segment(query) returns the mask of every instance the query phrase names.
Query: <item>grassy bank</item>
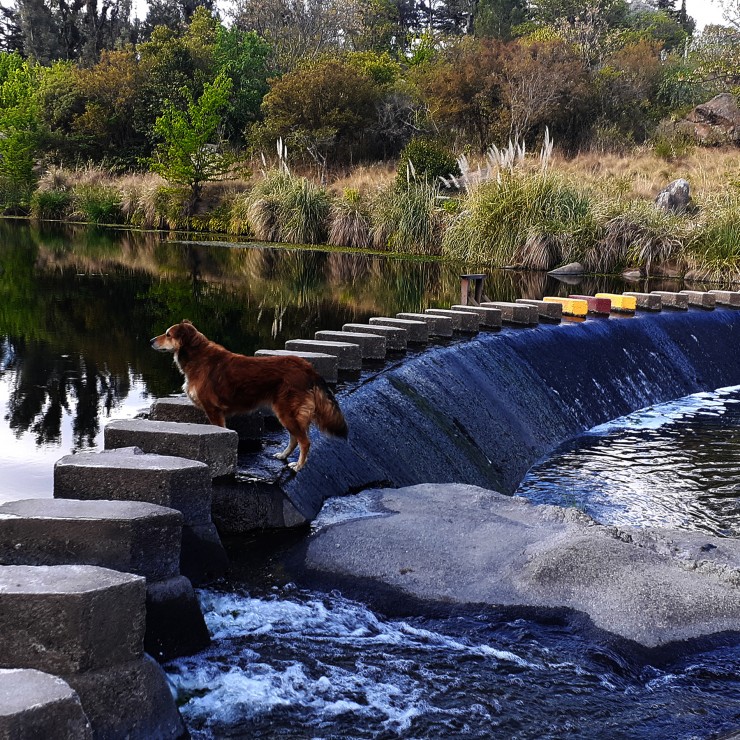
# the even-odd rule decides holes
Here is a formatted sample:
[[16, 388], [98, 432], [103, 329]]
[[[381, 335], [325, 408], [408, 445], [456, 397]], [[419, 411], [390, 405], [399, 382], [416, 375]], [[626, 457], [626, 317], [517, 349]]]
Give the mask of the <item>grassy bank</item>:
[[[151, 174], [113, 177], [98, 169], [52, 170], [42, 177], [31, 204], [31, 218], [129, 225], [141, 228], [214, 232], [283, 243], [315, 243], [455, 258], [479, 267], [512, 265], [543, 271], [571, 261], [581, 261], [591, 273], [613, 273], [636, 267], [651, 275], [672, 272], [695, 278], [740, 282], [740, 150], [696, 149], [670, 160], [647, 148], [625, 156], [588, 154], [568, 159], [554, 155], [545, 169], [536, 157], [526, 158], [512, 168], [497, 168], [481, 181], [451, 191], [438, 183], [400, 177], [394, 163], [357, 168], [323, 185], [282, 165], [253, 176], [249, 181], [207, 184], [195, 213], [188, 215], [188, 193]], [[693, 207], [686, 214], [665, 214], [652, 205], [657, 194], [668, 182], [685, 177], [692, 187]]]

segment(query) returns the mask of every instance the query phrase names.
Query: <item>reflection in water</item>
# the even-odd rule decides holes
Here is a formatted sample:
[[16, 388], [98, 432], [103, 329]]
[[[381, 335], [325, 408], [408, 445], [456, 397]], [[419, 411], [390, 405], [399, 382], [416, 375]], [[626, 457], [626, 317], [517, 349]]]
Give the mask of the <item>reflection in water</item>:
[[[36, 446], [57, 445], [63, 455], [71, 449], [92, 448], [100, 443], [101, 419], [129, 405], [131, 415], [148, 395], [160, 396], [179, 391], [182, 379], [169, 361], [149, 349], [148, 339], [174, 322], [188, 317], [210, 337], [236, 351], [250, 355], [260, 348], [282, 347], [287, 339], [311, 337], [318, 329], [338, 329], [346, 322], [365, 322], [370, 316], [448, 306], [459, 301], [459, 273], [472, 271], [476, 266], [363, 254], [233, 244], [175, 241], [161, 234], [52, 225], [33, 225], [0, 221], [0, 386], [3, 418], [17, 441], [29, 435]], [[494, 300], [569, 294], [574, 289], [544, 274], [501, 270], [488, 275], [484, 292]], [[584, 278], [578, 292], [622, 289], [618, 280]], [[64, 441], [65, 423], [73, 430], [69, 442]], [[135, 399], [130, 397], [132, 384], [138, 388]], [[639, 288], [668, 287], [656, 284]]]

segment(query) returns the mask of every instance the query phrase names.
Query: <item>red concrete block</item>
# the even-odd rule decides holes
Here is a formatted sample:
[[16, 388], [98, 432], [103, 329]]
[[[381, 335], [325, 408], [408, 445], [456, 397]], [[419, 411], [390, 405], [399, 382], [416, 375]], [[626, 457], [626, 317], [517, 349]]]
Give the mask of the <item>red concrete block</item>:
[[609, 315], [611, 312], [611, 300], [607, 298], [598, 298], [593, 296], [581, 295], [570, 295], [568, 298], [584, 300], [588, 303], [588, 309], [589, 313], [604, 315]]

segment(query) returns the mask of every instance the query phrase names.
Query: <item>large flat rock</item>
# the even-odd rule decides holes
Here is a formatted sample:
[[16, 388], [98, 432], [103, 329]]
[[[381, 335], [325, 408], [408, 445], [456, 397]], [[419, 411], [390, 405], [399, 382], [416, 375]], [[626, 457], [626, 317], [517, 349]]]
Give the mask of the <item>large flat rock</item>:
[[531, 608], [534, 615], [539, 610], [563, 609], [588, 616], [594, 626], [650, 648], [727, 631], [740, 631], [740, 542], [695, 533], [656, 529], [644, 530], [601, 526], [577, 509], [535, 505], [474, 486], [458, 484], [423, 484], [400, 489], [375, 491], [371, 497], [379, 515], [331, 525], [314, 535], [308, 544], [305, 563], [309, 576], [330, 585], [359, 580], [424, 601], [460, 605]]

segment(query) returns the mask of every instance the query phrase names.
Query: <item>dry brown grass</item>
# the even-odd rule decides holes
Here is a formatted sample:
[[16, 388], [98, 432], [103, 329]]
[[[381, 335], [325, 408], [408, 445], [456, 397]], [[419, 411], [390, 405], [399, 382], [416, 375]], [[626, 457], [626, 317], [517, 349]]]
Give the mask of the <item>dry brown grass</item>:
[[385, 161], [379, 163], [358, 166], [349, 171], [337, 174], [327, 187], [332, 194], [340, 195], [349, 189], [365, 194], [371, 194], [393, 183], [396, 176], [397, 161]]

